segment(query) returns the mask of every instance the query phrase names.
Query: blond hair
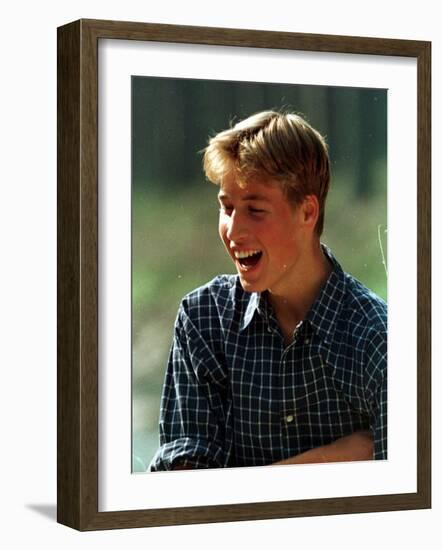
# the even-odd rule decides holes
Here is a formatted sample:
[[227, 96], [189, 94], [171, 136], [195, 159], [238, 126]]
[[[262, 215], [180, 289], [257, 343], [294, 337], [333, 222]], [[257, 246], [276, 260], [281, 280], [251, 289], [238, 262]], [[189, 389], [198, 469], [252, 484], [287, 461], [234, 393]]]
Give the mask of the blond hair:
[[319, 236], [323, 232], [325, 203], [330, 181], [330, 165], [327, 146], [323, 137], [300, 116], [292, 113], [281, 113], [274, 111], [265, 111], [253, 115], [211, 138], [204, 152], [204, 170], [208, 179], [216, 184], [220, 184], [223, 177], [233, 169], [241, 185], [246, 185], [248, 180], [255, 177], [263, 181], [275, 181], [281, 185], [287, 197], [294, 204], [298, 206], [307, 195], [315, 195], [319, 203], [319, 215], [315, 230]]

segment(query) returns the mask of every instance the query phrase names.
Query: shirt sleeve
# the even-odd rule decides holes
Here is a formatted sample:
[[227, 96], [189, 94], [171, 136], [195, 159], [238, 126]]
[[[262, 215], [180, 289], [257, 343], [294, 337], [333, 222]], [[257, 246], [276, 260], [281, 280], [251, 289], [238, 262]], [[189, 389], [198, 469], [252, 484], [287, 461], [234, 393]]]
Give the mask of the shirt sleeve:
[[367, 347], [366, 390], [366, 397], [369, 411], [370, 427], [373, 434], [374, 442], [374, 459], [383, 460], [387, 460], [387, 333], [386, 332], [376, 332], [374, 336], [370, 339]]
[[175, 325], [173, 345], [169, 357], [161, 399], [159, 429], [160, 433], [160, 446], [149, 467], [150, 471], [170, 470], [177, 466], [196, 468], [225, 467], [229, 460], [227, 426], [228, 407], [225, 369], [217, 358], [207, 342], [180, 307]]

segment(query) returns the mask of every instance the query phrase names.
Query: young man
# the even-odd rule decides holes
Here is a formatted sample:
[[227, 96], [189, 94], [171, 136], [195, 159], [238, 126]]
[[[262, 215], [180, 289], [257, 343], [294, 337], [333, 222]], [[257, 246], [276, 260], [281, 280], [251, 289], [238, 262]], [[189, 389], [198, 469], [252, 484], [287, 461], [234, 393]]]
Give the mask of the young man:
[[204, 165], [207, 178], [219, 185], [219, 234], [237, 270], [237, 275], [222, 275], [186, 296], [181, 303], [175, 326], [174, 339], [164, 384], [160, 415], [160, 447], [150, 465], [152, 471], [160, 470], [379, 459], [387, 459], [387, 308], [385, 302], [343, 271], [329, 250], [319, 242], [324, 220], [324, 209], [330, 178], [327, 147], [321, 135], [298, 116], [270, 111], [256, 114], [211, 139], [205, 151]]

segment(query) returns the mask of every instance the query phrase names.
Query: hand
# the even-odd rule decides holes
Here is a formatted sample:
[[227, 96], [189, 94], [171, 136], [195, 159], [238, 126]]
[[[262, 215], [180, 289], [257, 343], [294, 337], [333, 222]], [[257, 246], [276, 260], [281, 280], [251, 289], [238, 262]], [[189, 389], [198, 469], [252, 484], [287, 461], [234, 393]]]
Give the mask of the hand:
[[373, 438], [370, 431], [360, 431], [339, 439], [330, 444], [315, 448], [305, 452], [273, 464], [300, 464], [355, 461], [368, 460], [372, 460], [374, 451]]

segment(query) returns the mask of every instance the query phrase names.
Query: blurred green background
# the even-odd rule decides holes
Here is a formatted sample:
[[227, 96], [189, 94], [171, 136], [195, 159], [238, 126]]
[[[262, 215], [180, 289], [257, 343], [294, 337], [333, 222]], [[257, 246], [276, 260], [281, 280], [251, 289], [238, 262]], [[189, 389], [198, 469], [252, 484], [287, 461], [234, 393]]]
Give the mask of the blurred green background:
[[145, 471], [158, 445], [158, 419], [161, 391], [177, 308], [183, 295], [220, 273], [233, 273], [234, 268], [217, 235], [217, 187], [205, 180], [200, 152], [207, 144], [208, 137], [228, 127], [233, 123], [261, 110], [284, 109], [300, 114], [325, 136], [329, 145], [332, 169], [332, 181], [327, 203], [323, 241], [331, 248], [343, 267], [386, 300], [387, 278], [383, 258], [387, 253], [387, 90], [336, 87], [142, 77], [132, 77], [132, 419], [132, 464], [134, 472]]

